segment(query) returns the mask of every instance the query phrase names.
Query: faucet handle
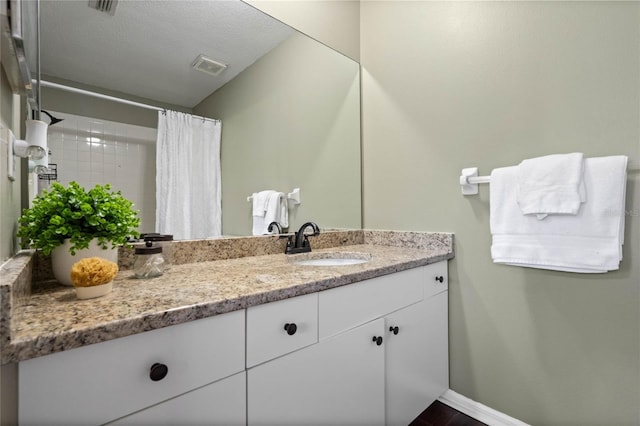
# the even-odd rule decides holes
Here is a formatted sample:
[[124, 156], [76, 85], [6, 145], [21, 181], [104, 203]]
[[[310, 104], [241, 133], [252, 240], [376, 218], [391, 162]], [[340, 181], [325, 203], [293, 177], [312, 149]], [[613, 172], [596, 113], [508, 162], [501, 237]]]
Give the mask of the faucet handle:
[[285, 249], [285, 254], [291, 254], [295, 253], [294, 246], [295, 248], [295, 241], [297, 233], [294, 233], [294, 235], [288, 235], [287, 237], [287, 241]]

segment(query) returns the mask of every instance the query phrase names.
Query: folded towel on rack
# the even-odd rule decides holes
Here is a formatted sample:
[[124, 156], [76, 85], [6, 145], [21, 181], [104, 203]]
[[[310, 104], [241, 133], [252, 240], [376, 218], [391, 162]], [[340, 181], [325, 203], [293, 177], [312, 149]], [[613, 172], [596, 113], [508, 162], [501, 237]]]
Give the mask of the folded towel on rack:
[[582, 203], [586, 201], [586, 197], [583, 176], [583, 165], [584, 161], [582, 153], [571, 153], [569, 154], [556, 154], [524, 160], [517, 167], [517, 180], [518, 184], [517, 201], [523, 214], [535, 214], [539, 219], [543, 219], [550, 214], [563, 214], [576, 215]]
[[508, 167], [494, 170], [491, 175], [490, 204], [490, 225], [492, 236], [491, 254], [495, 263], [571, 272], [596, 273], [617, 270], [622, 259], [622, 245], [624, 241], [624, 222], [627, 156], [612, 156], [584, 159], [584, 185], [589, 198], [576, 215], [552, 215], [541, 221], [534, 216], [522, 214], [517, 202], [517, 167]]
[[268, 225], [272, 222], [277, 222], [284, 228], [288, 228], [288, 207], [287, 196], [282, 192], [277, 192], [273, 191], [268, 198], [266, 211], [264, 219], [266, 226], [263, 234], [268, 234]]
[[269, 201], [272, 195], [278, 192], [271, 190], [267, 190], [252, 194], [252, 214], [253, 218], [252, 235], [262, 235], [267, 233], [267, 229], [269, 222], [265, 218], [267, 211]]

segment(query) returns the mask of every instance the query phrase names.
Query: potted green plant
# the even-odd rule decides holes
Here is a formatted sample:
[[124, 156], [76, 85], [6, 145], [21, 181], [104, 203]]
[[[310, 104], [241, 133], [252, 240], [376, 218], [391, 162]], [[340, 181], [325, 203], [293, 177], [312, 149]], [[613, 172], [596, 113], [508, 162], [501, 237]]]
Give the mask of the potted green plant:
[[18, 236], [24, 245], [40, 250], [45, 255], [51, 254], [54, 276], [61, 284], [72, 285], [70, 275], [71, 265], [82, 258], [98, 256], [117, 263], [117, 247], [126, 244], [129, 238], [138, 236], [137, 228], [140, 223], [137, 210], [133, 210], [133, 203], [121, 195], [121, 191], [113, 191], [110, 185], [97, 185], [88, 192], [76, 182], [70, 182], [67, 186], [54, 182], [49, 190], [45, 190], [35, 198], [31, 208], [24, 210], [19, 220]]

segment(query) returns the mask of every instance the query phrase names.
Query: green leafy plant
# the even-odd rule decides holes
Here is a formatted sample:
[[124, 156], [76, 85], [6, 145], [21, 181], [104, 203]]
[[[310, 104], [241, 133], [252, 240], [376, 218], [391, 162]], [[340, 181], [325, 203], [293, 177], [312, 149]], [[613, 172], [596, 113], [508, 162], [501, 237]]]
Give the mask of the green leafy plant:
[[137, 229], [140, 223], [137, 210], [133, 210], [133, 203], [122, 196], [120, 191], [112, 191], [110, 185], [97, 185], [88, 192], [76, 182], [71, 182], [66, 187], [54, 181], [50, 190], [46, 190], [34, 199], [32, 207], [24, 210], [18, 221], [19, 225], [17, 236], [22, 239], [23, 244], [41, 250], [45, 255], [49, 255], [53, 249], [63, 244], [66, 238], [71, 240], [70, 252], [75, 255], [76, 250], [88, 247], [91, 240], [95, 238], [100, 246], [104, 249], [126, 244], [129, 238], [139, 236]]

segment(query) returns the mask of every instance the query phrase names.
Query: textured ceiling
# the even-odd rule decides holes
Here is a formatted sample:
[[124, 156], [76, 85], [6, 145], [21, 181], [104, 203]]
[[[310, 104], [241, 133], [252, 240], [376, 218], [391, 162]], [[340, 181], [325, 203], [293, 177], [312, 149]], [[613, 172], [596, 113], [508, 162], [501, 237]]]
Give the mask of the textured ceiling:
[[[238, 0], [119, 0], [114, 16], [89, 8], [87, 0], [42, 0], [41, 5], [41, 68], [42, 74], [191, 108], [292, 34], [294, 30], [269, 16]], [[191, 65], [199, 54], [204, 54], [219, 62], [228, 64], [228, 68], [218, 76], [212, 76], [193, 69]]]

